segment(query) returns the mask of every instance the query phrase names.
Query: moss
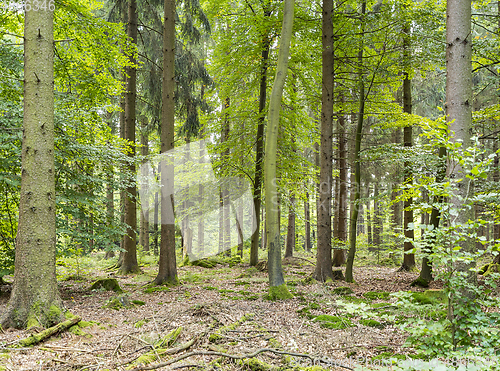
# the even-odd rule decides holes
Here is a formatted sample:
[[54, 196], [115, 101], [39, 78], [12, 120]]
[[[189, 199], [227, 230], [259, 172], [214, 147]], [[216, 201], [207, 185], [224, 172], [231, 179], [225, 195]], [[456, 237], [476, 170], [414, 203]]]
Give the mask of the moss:
[[244, 370], [259, 371], [265, 371], [272, 370], [274, 367], [256, 358], [250, 358], [252, 359], [247, 359], [238, 361], [239, 364], [242, 365]]
[[349, 287], [337, 287], [332, 290], [332, 293], [336, 295], [346, 295], [354, 293], [354, 291]]
[[379, 308], [389, 306], [393, 305], [392, 304], [388, 302], [384, 302], [380, 303], [374, 303], [370, 305], [374, 308]]
[[355, 297], [355, 296], [346, 295], [341, 298], [347, 302], [356, 303], [354, 304], [366, 303], [370, 303], [370, 300], [362, 298]]
[[135, 305], [141, 306], [145, 305], [145, 302], [140, 300], [132, 300], [131, 303]]
[[429, 285], [429, 281], [426, 280], [420, 277], [419, 277], [413, 281], [410, 286], [412, 287], [416, 287], [416, 286], [424, 288], [427, 288]]
[[487, 269], [483, 274], [484, 277], [488, 277], [489, 276], [493, 273], [497, 273], [500, 272], [500, 264], [489, 264], [489, 265]]
[[37, 318], [37, 317], [34, 313], [30, 313], [28, 316], [26, 326], [27, 329], [33, 328], [42, 327], [40, 323]]
[[425, 295], [430, 298], [433, 299], [438, 302], [446, 304], [448, 303], [448, 298], [445, 292], [441, 290], [431, 289], [424, 291], [424, 295]]
[[117, 310], [124, 308], [130, 307], [131, 303], [128, 297], [128, 295], [120, 295], [111, 298], [107, 300], [107, 301], [103, 307], [105, 308]]
[[312, 276], [308, 276], [310, 277], [307, 277], [302, 280], [301, 279], [301, 284], [304, 285], [308, 285], [317, 283], [317, 282]]
[[375, 320], [371, 319], [362, 319], [358, 321], [360, 324], [368, 327], [372, 327], [381, 329], [385, 327], [385, 325]]
[[218, 262], [216, 259], [206, 258], [207, 259], [202, 259], [190, 262], [189, 261], [189, 265], [202, 267], [208, 269], [213, 268], [217, 266]]
[[144, 290], [144, 293], [165, 292], [169, 292], [170, 290], [171, 285], [162, 285], [160, 286], [153, 286], [149, 287]]
[[364, 297], [371, 300], [386, 300], [389, 298], [389, 294], [388, 292], [380, 291], [375, 291], [371, 292], [367, 292], [363, 294]]
[[92, 336], [92, 335], [85, 332], [84, 332], [78, 324], [74, 325], [69, 328], [68, 329], [69, 332], [75, 335], [79, 336], [83, 336], [87, 338], [91, 338]]
[[338, 316], [324, 315], [320, 315], [316, 317], [315, 317], [313, 321], [316, 322], [320, 322], [320, 326], [324, 328], [335, 329], [344, 329], [348, 327], [353, 327], [354, 325], [349, 319], [337, 317]]
[[218, 288], [216, 287], [210, 286], [207, 286], [203, 287], [203, 289], [208, 290], [218, 290]]
[[419, 292], [414, 292], [411, 294], [414, 301], [420, 304], [425, 305], [433, 304], [436, 301], [423, 293]]
[[134, 325], [135, 328], [140, 328], [145, 324], [149, 322], [149, 320], [148, 319], [145, 319], [137, 321]]
[[119, 285], [117, 280], [113, 278], [105, 278], [103, 279], [98, 279], [90, 288], [90, 290], [111, 291], [118, 292], [123, 292], [123, 291]]
[[222, 339], [221, 333], [222, 334], [229, 330], [234, 330], [242, 324], [252, 318], [253, 318], [254, 314], [252, 312], [241, 317], [239, 320], [228, 325], [220, 328], [209, 336], [209, 342], [214, 343]]
[[393, 358], [401, 360], [405, 360], [406, 359], [406, 355], [400, 354], [395, 354], [391, 352], [383, 352], [378, 355], [373, 357], [372, 356], [372, 360], [381, 360], [386, 359]]
[[269, 291], [267, 296], [266, 299], [274, 301], [277, 300], [284, 300], [288, 299], [293, 298], [293, 296], [288, 289], [286, 285], [287, 284], [283, 284], [279, 286], [271, 286], [269, 287]]
[[177, 339], [182, 331], [182, 327], [179, 327], [171, 331], [156, 344], [157, 347], [164, 347], [162, 346], [168, 347], [174, 344]]

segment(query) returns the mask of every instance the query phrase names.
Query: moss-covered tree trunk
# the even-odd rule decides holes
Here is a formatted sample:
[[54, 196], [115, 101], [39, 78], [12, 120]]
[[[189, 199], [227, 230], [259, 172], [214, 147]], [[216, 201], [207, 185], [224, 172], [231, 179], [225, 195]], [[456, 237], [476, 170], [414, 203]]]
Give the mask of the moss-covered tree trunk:
[[333, 125], [334, 70], [333, 61], [333, 48], [334, 44], [333, 33], [333, 0], [323, 0], [322, 11], [322, 96], [321, 119], [320, 158], [320, 180], [319, 191], [318, 224], [317, 228], [318, 238], [316, 265], [315, 271], [313, 277], [317, 280], [323, 282], [333, 278], [332, 265], [332, 249], [331, 242], [332, 238], [331, 209], [332, 185], [332, 164], [333, 156], [332, 147]]
[[21, 183], [18, 229], [16, 241], [14, 282], [10, 299], [0, 321], [3, 328], [13, 327], [22, 328], [34, 325], [49, 326], [62, 320], [60, 308], [62, 303], [57, 286], [55, 265], [56, 257], [56, 222], [54, 154], [54, 103], [53, 36], [53, 11], [38, 9], [25, 12], [24, 45], [24, 104]]
[[283, 275], [281, 259], [280, 233], [279, 229], [277, 177], [276, 174], [277, 148], [281, 103], [284, 85], [286, 78], [290, 53], [290, 46], [292, 34], [294, 11], [294, 0], [284, 0], [283, 23], [275, 78], [270, 99], [269, 107], [268, 124], [266, 132], [266, 139], [264, 163], [266, 210], [266, 228], [268, 255], [269, 289], [269, 297], [272, 299], [284, 299], [292, 297], [286, 286]]
[[[163, 46], [163, 66], [162, 99], [161, 148], [161, 152], [165, 153], [174, 148], [174, 135], [175, 103], [174, 99], [175, 85], [175, 0], [164, 0], [164, 9]], [[161, 238], [159, 264], [159, 270], [154, 282], [157, 284], [177, 284], [178, 282], [175, 249], [175, 225], [173, 195], [174, 185], [174, 165], [163, 160], [160, 165], [161, 167], [161, 183], [162, 187], [161, 198]]]
[[[120, 273], [134, 273], [139, 271], [136, 249], [137, 227], [137, 215], [136, 204], [137, 192], [135, 183], [131, 182], [130, 186], [127, 187], [125, 198], [125, 216], [124, 221], [127, 226], [127, 233], [124, 240], [124, 251], [120, 269]], [[130, 66], [126, 68], [126, 74], [128, 74], [125, 97], [125, 136], [131, 146], [129, 149], [128, 154], [131, 159], [135, 157], [135, 142], [136, 138], [135, 131], [136, 111], [135, 107], [136, 99], [136, 70], [135, 66]], [[129, 0], [127, 33], [133, 43], [137, 44], [137, 5], [136, 0]], [[131, 160], [128, 165], [129, 174], [135, 174], [135, 164]], [[136, 63], [135, 57], [130, 55], [130, 62]]]

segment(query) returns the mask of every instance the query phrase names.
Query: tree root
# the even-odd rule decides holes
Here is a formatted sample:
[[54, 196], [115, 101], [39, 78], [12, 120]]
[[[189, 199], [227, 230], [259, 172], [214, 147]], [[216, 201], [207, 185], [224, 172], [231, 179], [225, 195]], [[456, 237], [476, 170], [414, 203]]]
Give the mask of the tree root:
[[[269, 352], [280, 355], [290, 355], [288, 356], [307, 358], [313, 362], [317, 362], [318, 358], [308, 354], [298, 353], [283, 351], [278, 350], [269, 348], [263, 348], [255, 351], [251, 353], [240, 355], [235, 355], [221, 352], [207, 351], [196, 351], [190, 352], [178, 357], [165, 362], [160, 363], [147, 366], [140, 366], [133, 369], [131, 371], [153, 370], [173, 364], [187, 358], [198, 355], [204, 355], [224, 357], [236, 360], [241, 360], [255, 357], [260, 354], [265, 352]], [[339, 364], [334, 365], [348, 370], [354, 370], [353, 368]]]

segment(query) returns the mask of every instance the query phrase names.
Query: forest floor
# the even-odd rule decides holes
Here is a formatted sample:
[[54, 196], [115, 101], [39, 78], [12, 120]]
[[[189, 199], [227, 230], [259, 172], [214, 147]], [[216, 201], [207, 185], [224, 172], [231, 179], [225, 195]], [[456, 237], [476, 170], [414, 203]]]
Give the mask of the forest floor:
[[[376, 364], [377, 359], [412, 353], [412, 349], [402, 347], [406, 336], [393, 322], [373, 320], [379, 312], [397, 311], [394, 297], [387, 294], [400, 291], [424, 291], [410, 287], [410, 283], [417, 277], [417, 273], [398, 272], [395, 267], [370, 266], [356, 267], [355, 272], [356, 283], [350, 284], [340, 281], [323, 284], [310, 279], [313, 271], [313, 256], [304, 256], [284, 262], [285, 277], [294, 299], [273, 302], [264, 299], [268, 287], [267, 274], [243, 263], [234, 264], [230, 260], [222, 261], [214, 267], [185, 266], [178, 269], [181, 285], [173, 287], [153, 287], [149, 285], [157, 272], [154, 264], [143, 266], [140, 275], [117, 276], [104, 269], [106, 262], [97, 267], [83, 269], [78, 265], [78, 274], [67, 274], [76, 268], [58, 262], [58, 277], [65, 308], [84, 320], [78, 325], [30, 348], [5, 348], [30, 335], [30, 330], [7, 330], [0, 334], [0, 369], [13, 370], [132, 370], [152, 369], [162, 362], [175, 361], [160, 370], [186, 369], [229, 370], [304, 369], [314, 363], [331, 370], [351, 369], [359, 362]], [[125, 292], [121, 294], [111, 291], [89, 290], [96, 277], [115, 277]], [[249, 354], [264, 349], [278, 350], [278, 352], [263, 351], [257, 357], [238, 360], [212, 353], [238, 355]], [[0, 314], [5, 309], [8, 298], [5, 285], [0, 300]], [[371, 320], [363, 319], [362, 313], [372, 311]], [[439, 282], [433, 282], [430, 288], [439, 288]], [[322, 358], [322, 363], [304, 355]], [[179, 359], [191, 352], [190, 356]]]

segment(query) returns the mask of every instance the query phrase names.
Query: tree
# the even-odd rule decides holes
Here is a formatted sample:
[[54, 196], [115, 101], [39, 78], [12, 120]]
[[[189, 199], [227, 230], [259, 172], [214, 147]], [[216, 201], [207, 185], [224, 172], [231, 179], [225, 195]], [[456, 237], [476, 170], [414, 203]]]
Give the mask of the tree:
[[[447, 0], [446, 42], [446, 111], [448, 127], [451, 132], [451, 142], [461, 145], [462, 152], [466, 150], [471, 143], [472, 115], [472, 48], [471, 25], [471, 0]], [[464, 165], [456, 158], [452, 158], [448, 167], [448, 176], [457, 179], [463, 179], [458, 184], [456, 191], [450, 196], [450, 202], [453, 208], [460, 211], [453, 221], [456, 225], [462, 236], [456, 243], [464, 252], [473, 253], [475, 245], [474, 241], [467, 233], [467, 222], [474, 220], [474, 208], [463, 206], [472, 196], [473, 184], [465, 172]], [[458, 262], [455, 269], [463, 274], [468, 282], [475, 282], [475, 272], [471, 271], [476, 262]], [[466, 292], [465, 296], [472, 296], [472, 292]]]
[[[406, 271], [411, 270], [415, 265], [415, 258], [413, 253], [406, 253], [413, 249], [414, 230], [411, 226], [414, 217], [412, 207], [413, 200], [412, 197], [406, 197], [404, 201], [404, 222], [403, 227], [405, 238], [403, 263], [400, 269]], [[413, 113], [412, 112], [411, 80], [408, 72], [404, 71], [403, 90], [403, 112], [409, 114]], [[409, 41], [410, 27], [408, 23], [406, 23], [403, 28], [403, 33], [404, 37], [403, 44], [403, 59], [407, 64], [409, 60]], [[413, 130], [412, 126], [405, 126], [403, 134], [404, 138], [404, 148], [410, 148], [413, 144]], [[412, 164], [408, 161], [404, 161], [404, 180], [405, 184], [413, 184]]]
[[[161, 152], [165, 153], [174, 148], [174, 143], [175, 103], [174, 99], [175, 85], [175, 0], [164, 0], [164, 9], [163, 46], [163, 67], [162, 100], [161, 145]], [[164, 283], [173, 284], [178, 284], [175, 248], [175, 224], [173, 205], [173, 196], [169, 191], [173, 192], [174, 188], [174, 181], [173, 176], [174, 172], [173, 165], [162, 161], [160, 165], [161, 167], [161, 183], [162, 187], [161, 198], [161, 239], [159, 263], [159, 270], [154, 282], [159, 285]]]
[[316, 267], [313, 277], [317, 280], [323, 282], [333, 278], [332, 263], [331, 232], [332, 234], [331, 213], [332, 175], [332, 152], [333, 118], [334, 79], [333, 52], [334, 43], [333, 30], [333, 0], [323, 0], [322, 23], [322, 88], [321, 123], [320, 166], [318, 221], [317, 229], [318, 237]]
[[[137, 211], [136, 204], [137, 192], [135, 183], [132, 181], [126, 190], [125, 199], [125, 216], [124, 221], [127, 226], [127, 233], [124, 237], [124, 251], [120, 269], [120, 273], [135, 273], [139, 271], [136, 249], [137, 227]], [[128, 170], [132, 175], [135, 171], [135, 164], [133, 159], [135, 156], [135, 143], [136, 137], [135, 133], [136, 117], [136, 94], [137, 70], [135, 64], [135, 58], [133, 54], [130, 58], [131, 64], [126, 69], [127, 80], [125, 98], [125, 137], [129, 141], [130, 145], [128, 154], [131, 159], [128, 164]], [[136, 0], [129, 0], [127, 33], [134, 44], [137, 44], [137, 4]]]
[[3, 328], [13, 327], [49, 326], [62, 320], [61, 308], [62, 303], [57, 286], [55, 265], [56, 255], [56, 207], [54, 145], [54, 64], [53, 29], [54, 11], [47, 9], [25, 11], [24, 40], [24, 110], [22, 151], [21, 192], [19, 208], [19, 220], [16, 247], [14, 282], [10, 300], [0, 322]]
[[269, 286], [269, 298], [273, 300], [278, 299], [285, 299], [293, 297], [286, 287], [283, 275], [281, 259], [280, 234], [279, 227], [277, 179], [276, 173], [277, 147], [281, 104], [282, 96], [288, 68], [288, 61], [290, 54], [290, 46], [292, 35], [294, 12], [294, 0], [284, 0], [283, 22], [278, 57], [278, 62], [269, 105], [268, 124], [266, 134], [265, 159], [264, 162], [266, 210], [266, 226], [268, 257]]

